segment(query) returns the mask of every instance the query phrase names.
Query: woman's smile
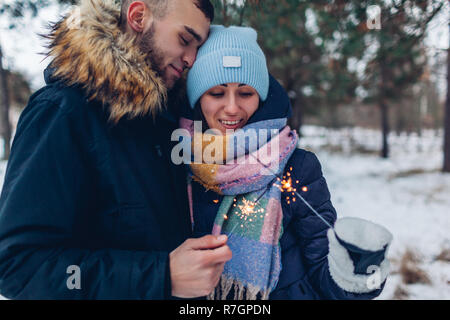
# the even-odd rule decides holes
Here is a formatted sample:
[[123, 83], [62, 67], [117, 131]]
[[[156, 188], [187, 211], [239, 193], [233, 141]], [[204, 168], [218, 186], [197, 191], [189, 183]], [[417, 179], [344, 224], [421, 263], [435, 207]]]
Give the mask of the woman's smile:
[[228, 83], [213, 87], [204, 93], [200, 99], [201, 110], [210, 129], [218, 129], [222, 134], [226, 134], [226, 130], [235, 130], [244, 127], [248, 120], [258, 108], [259, 104], [259, 96], [257, 92], [253, 87], [240, 83]]
[[243, 124], [244, 119], [232, 120], [225, 120], [219, 119], [220, 124], [225, 128], [227, 129], [231, 129], [235, 130], [241, 127], [242, 122]]

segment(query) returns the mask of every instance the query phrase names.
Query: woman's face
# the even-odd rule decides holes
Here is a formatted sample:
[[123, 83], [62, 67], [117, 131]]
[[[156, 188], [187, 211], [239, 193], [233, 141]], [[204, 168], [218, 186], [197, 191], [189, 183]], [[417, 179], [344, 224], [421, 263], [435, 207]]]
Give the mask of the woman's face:
[[231, 129], [235, 130], [244, 126], [257, 109], [259, 105], [259, 96], [256, 90], [252, 87], [244, 84], [234, 83], [228, 83], [213, 87], [204, 93], [200, 99], [201, 109], [210, 129], [219, 129], [224, 135], [227, 129]]

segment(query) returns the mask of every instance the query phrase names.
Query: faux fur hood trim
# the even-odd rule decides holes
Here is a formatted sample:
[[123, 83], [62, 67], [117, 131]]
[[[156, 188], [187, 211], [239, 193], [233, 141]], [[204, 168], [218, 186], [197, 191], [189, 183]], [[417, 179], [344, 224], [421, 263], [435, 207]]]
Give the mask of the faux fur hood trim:
[[167, 91], [162, 80], [153, 70], [150, 62], [140, 51], [135, 37], [121, 31], [119, 27], [120, 7], [112, 0], [82, 0], [80, 4], [69, 14], [53, 25], [50, 33], [46, 38], [50, 40], [48, 56], [52, 58], [53, 77], [62, 80], [68, 85], [80, 85], [87, 93], [89, 100], [100, 100], [109, 110], [109, 120], [116, 124], [123, 117], [130, 119], [149, 114], [155, 115], [166, 106]]

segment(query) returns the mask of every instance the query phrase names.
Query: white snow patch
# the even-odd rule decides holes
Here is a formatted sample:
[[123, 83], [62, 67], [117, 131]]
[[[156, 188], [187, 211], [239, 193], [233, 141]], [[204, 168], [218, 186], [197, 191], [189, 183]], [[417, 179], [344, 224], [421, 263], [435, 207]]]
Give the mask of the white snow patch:
[[[445, 248], [450, 247], [450, 196], [450, 174], [440, 173], [443, 158], [442, 147], [442, 132], [426, 131], [420, 137], [415, 134], [397, 136], [393, 134], [389, 136], [391, 155], [389, 159], [383, 159], [375, 154], [359, 154], [351, 151], [356, 148], [377, 151], [381, 146], [381, 135], [378, 131], [359, 128], [335, 130], [312, 126], [303, 126], [302, 131], [303, 136], [300, 140], [301, 147], [315, 152], [319, 159], [331, 193], [331, 199], [340, 217], [360, 217], [382, 225], [392, 233], [394, 238], [388, 254], [393, 261], [390, 269], [395, 270], [405, 250], [410, 248], [424, 259], [419, 266], [427, 273], [431, 280], [431, 285], [420, 284], [402, 285], [408, 292], [410, 299], [450, 299], [450, 262], [435, 261], [435, 257]], [[396, 288], [402, 281], [398, 274], [389, 277], [384, 290], [378, 299], [391, 299]], [[325, 151], [331, 147], [339, 146], [344, 152], [335, 152]]]

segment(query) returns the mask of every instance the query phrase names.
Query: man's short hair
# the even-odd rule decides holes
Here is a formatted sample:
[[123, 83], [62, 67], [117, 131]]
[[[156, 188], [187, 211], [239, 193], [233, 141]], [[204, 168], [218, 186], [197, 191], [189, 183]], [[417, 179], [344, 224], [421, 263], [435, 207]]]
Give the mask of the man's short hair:
[[[148, 7], [152, 12], [157, 19], [161, 19], [165, 17], [169, 10], [171, 0], [141, 0], [146, 3]], [[214, 8], [210, 1], [211, 0], [193, 0], [198, 9], [202, 11], [206, 18], [210, 20], [211, 23], [214, 19]], [[127, 11], [129, 6], [132, 2], [137, 0], [121, 0], [121, 6], [120, 25], [122, 28], [126, 28], [127, 16]]]

